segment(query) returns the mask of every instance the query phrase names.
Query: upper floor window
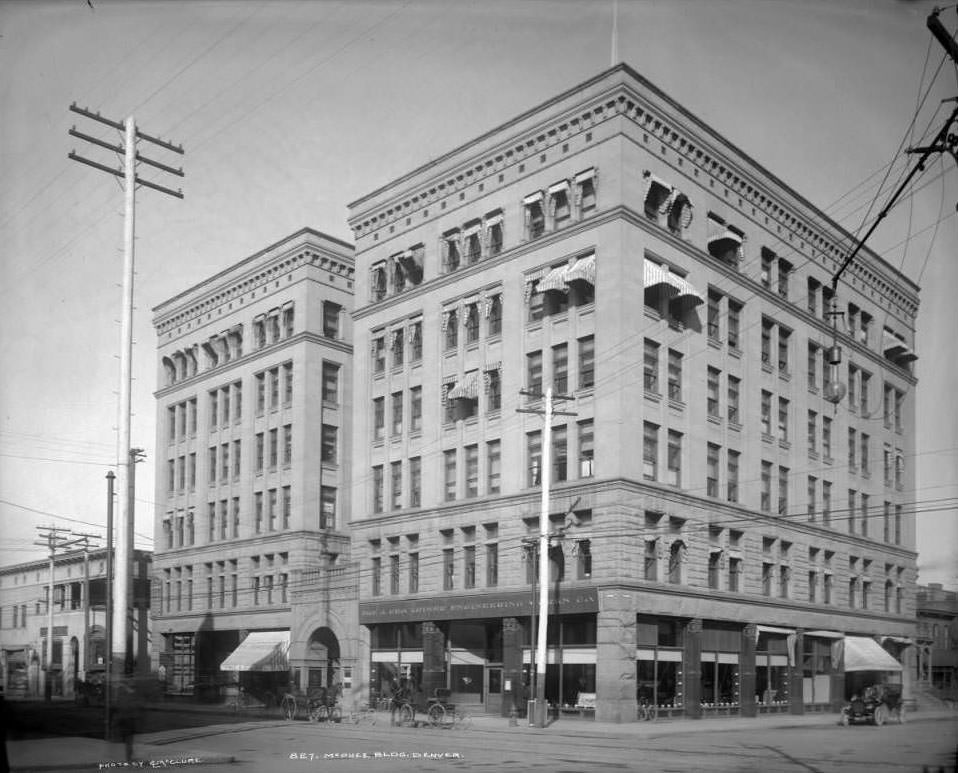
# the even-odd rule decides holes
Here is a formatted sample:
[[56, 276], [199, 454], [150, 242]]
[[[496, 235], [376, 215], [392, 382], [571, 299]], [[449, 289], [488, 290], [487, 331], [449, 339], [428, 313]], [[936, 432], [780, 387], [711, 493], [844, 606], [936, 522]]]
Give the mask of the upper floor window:
[[596, 184], [597, 172], [593, 167], [576, 174], [575, 179], [575, 191], [574, 193], [579, 216], [582, 217], [595, 210], [597, 205]]
[[738, 268], [743, 256], [743, 250], [745, 239], [744, 232], [736, 227], [725, 222], [723, 218], [714, 213], [709, 213], [707, 221], [707, 248], [710, 255], [725, 264], [733, 268]]
[[370, 300], [373, 302], [379, 301], [386, 297], [388, 288], [388, 282], [387, 271], [385, 262], [381, 262], [372, 266], [370, 273]]
[[490, 215], [484, 221], [487, 254], [491, 257], [500, 254], [503, 248], [503, 216], [500, 210]]
[[479, 339], [479, 313], [478, 302], [474, 302], [466, 305], [463, 323], [465, 328], [466, 345], [477, 343]]
[[422, 360], [422, 320], [415, 320], [409, 326], [408, 336], [409, 338], [409, 356], [410, 362], [415, 363]]
[[542, 191], [539, 191], [526, 197], [523, 201], [523, 207], [525, 234], [527, 239], [532, 239], [541, 236], [545, 231], [545, 213], [543, 207], [544, 199]]
[[554, 228], [559, 228], [570, 220], [572, 210], [570, 196], [570, 189], [568, 181], [562, 181], [550, 186], [548, 193], [548, 205], [550, 217]]
[[467, 265], [471, 265], [478, 262], [481, 258], [482, 254], [481, 243], [481, 235], [482, 225], [478, 220], [472, 224], [467, 226], [463, 234], [463, 249]]
[[379, 374], [384, 373], [386, 362], [386, 343], [384, 334], [380, 334], [372, 339], [372, 369], [374, 374]]
[[489, 337], [499, 336], [502, 332], [502, 297], [498, 293], [486, 299], [486, 313]]
[[442, 318], [442, 329], [444, 336], [444, 350], [447, 352], [456, 350], [458, 346], [459, 324], [459, 315], [456, 309], [449, 309], [444, 312]]
[[443, 273], [449, 273], [455, 271], [460, 267], [462, 246], [460, 240], [460, 233], [459, 229], [454, 229], [442, 235], [441, 244], [441, 255], [442, 269]]
[[323, 335], [331, 338], [338, 339], [340, 335], [340, 315], [342, 307], [340, 305], [330, 301], [324, 301], [322, 305], [322, 313]]

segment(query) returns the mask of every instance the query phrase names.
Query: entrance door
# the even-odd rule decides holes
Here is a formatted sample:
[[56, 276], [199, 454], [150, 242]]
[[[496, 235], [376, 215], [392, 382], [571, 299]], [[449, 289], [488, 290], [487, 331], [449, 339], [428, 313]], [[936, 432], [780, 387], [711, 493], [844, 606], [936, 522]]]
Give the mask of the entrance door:
[[503, 694], [502, 673], [503, 670], [501, 666], [488, 666], [485, 668], [484, 691], [485, 696], [484, 707], [486, 712], [491, 714], [500, 715], [502, 708], [502, 698]]

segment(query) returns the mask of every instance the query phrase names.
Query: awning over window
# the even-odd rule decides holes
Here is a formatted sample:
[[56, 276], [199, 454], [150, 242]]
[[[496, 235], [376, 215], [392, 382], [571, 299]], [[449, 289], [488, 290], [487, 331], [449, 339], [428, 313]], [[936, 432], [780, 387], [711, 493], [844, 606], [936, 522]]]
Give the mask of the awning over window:
[[725, 230], [708, 238], [708, 245], [717, 245], [723, 247], [729, 247], [733, 246], [736, 248], [741, 247], [743, 240], [741, 236], [735, 232], [730, 230]]
[[682, 277], [671, 272], [665, 267], [646, 259], [644, 266], [644, 285], [646, 289], [665, 284], [677, 291], [675, 299], [684, 298], [689, 298], [694, 300], [696, 304], [704, 302], [704, 297], [696, 290], [692, 284]]
[[580, 183], [586, 180], [593, 178], [595, 174], [595, 168], [589, 168], [589, 169], [579, 172], [575, 175], [575, 179], [576, 183]]
[[917, 355], [907, 345], [904, 341], [900, 339], [886, 328], [883, 332], [883, 349], [886, 357], [897, 361], [912, 361], [917, 359]]
[[550, 290], [564, 292], [568, 291], [566, 276], [569, 266], [563, 265], [556, 268], [553, 268], [539, 284], [539, 290], [542, 292]]
[[580, 258], [566, 270], [565, 281], [568, 283], [578, 280], [587, 282], [593, 285], [595, 284], [596, 268], [595, 253]]
[[447, 399], [478, 399], [478, 374], [474, 373], [467, 376], [461, 381], [456, 384], [447, 394]]
[[847, 636], [844, 640], [844, 672], [867, 671], [901, 671], [902, 667], [900, 663], [880, 646], [874, 639], [866, 637]]
[[844, 639], [844, 634], [840, 632], [824, 630], [813, 630], [811, 631], [804, 631], [804, 637], [824, 638], [831, 639]]
[[539, 191], [532, 194], [525, 196], [523, 200], [523, 205], [529, 205], [541, 201], [543, 197], [543, 193]]
[[795, 629], [760, 625], [756, 625], [756, 634], [767, 633], [790, 635], [795, 633]]
[[567, 180], [563, 180], [548, 187], [548, 194], [554, 194], [563, 191], [568, 190], [569, 186], [569, 182]]
[[270, 672], [286, 671], [288, 667], [288, 652], [290, 644], [289, 631], [281, 631], [261, 632], [255, 631], [250, 633], [230, 655], [220, 665], [220, 670], [231, 671], [247, 671]]

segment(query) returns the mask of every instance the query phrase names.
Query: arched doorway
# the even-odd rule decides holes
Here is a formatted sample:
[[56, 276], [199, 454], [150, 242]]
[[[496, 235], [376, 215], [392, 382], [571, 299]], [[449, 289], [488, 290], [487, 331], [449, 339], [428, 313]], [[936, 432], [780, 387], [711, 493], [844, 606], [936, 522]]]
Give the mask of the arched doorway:
[[340, 647], [338, 639], [333, 631], [329, 628], [324, 626], [314, 630], [308, 641], [305, 654], [306, 676], [306, 689], [323, 688], [329, 688], [342, 683], [342, 677], [340, 663]]

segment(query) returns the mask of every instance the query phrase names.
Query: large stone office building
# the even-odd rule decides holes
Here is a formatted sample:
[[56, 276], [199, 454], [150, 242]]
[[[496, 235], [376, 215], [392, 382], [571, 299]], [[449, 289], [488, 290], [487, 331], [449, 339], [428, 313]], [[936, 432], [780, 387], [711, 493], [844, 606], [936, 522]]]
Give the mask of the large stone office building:
[[346, 487], [350, 460], [344, 452], [350, 432], [351, 366], [352, 246], [311, 229], [302, 229], [159, 305], [153, 312], [158, 345], [156, 516], [155, 520], [154, 651], [169, 692], [216, 699], [246, 671], [245, 688], [264, 701], [285, 691], [289, 677], [300, 686], [330, 682], [342, 654], [332, 631], [349, 610], [302, 606], [302, 618], [293, 614], [294, 596], [315, 592], [317, 568], [348, 560], [347, 517], [350, 493]]
[[[854, 682], [845, 671], [898, 669], [893, 657], [908, 660], [915, 626], [914, 405], [913, 343], [919, 288], [867, 247], [845, 273], [833, 299], [830, 284], [853, 238], [817, 208], [630, 68], [620, 64], [353, 202], [348, 217], [356, 239], [351, 511], [352, 554], [359, 563], [359, 631], [365, 653], [353, 685], [376, 698], [394, 678], [410, 677], [426, 693], [448, 687], [455, 703], [504, 714], [519, 700], [532, 663], [534, 562], [526, 546], [539, 530], [541, 480], [551, 475], [552, 542], [546, 697], [557, 710], [609, 720], [634, 720], [638, 700], [654, 701], [660, 713], [688, 716], [833, 709]], [[543, 470], [543, 418], [517, 409], [544, 407], [536, 395], [550, 386], [565, 396], [551, 430], [551, 465]], [[829, 362], [833, 343], [841, 347], [841, 364]], [[842, 317], [826, 315], [834, 301]]]

